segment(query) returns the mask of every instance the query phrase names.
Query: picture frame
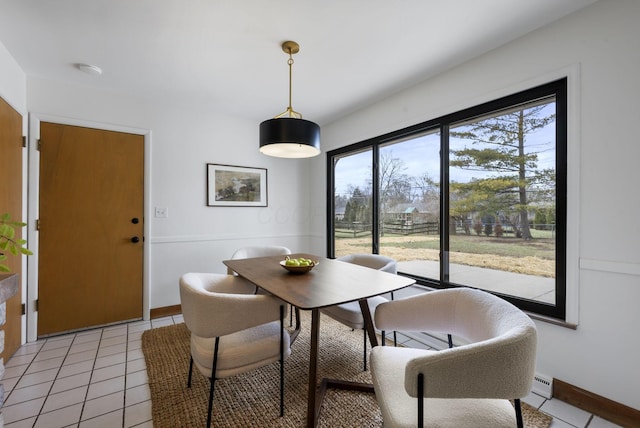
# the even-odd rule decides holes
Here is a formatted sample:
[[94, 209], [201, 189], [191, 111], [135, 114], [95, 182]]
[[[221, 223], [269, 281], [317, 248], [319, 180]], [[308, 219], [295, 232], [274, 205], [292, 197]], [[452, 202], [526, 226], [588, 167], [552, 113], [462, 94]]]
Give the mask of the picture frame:
[[267, 169], [241, 166], [207, 163], [207, 206], [236, 207], [264, 207], [268, 206], [267, 178]]

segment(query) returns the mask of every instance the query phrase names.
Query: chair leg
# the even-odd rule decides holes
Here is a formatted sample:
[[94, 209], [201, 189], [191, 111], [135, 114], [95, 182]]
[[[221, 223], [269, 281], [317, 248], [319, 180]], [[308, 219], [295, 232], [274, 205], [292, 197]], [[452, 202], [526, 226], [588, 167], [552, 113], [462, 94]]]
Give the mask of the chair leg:
[[364, 335], [364, 339], [363, 346], [364, 352], [363, 357], [364, 371], [367, 371], [367, 332], [366, 327], [364, 330], [363, 328]]
[[211, 426], [212, 412], [213, 406], [214, 390], [216, 377], [217, 365], [217, 358], [219, 346], [219, 342], [220, 338], [216, 337], [215, 341], [214, 352], [213, 356], [212, 369], [210, 381], [210, 389], [208, 407], [207, 425], [205, 426], [208, 428]]
[[189, 369], [187, 387], [189, 388], [191, 387], [192, 377], [193, 362], [193, 358], [191, 355], [190, 360]]
[[[295, 330], [299, 331], [301, 327], [300, 311], [297, 307], [294, 309], [295, 313], [296, 323]], [[293, 306], [292, 307], [293, 309]]]
[[[381, 345], [384, 346], [386, 346], [386, 333], [383, 329], [381, 332], [382, 341]], [[397, 347], [397, 333], [398, 332], [394, 331], [393, 332], [394, 347]]]
[[212, 416], [213, 402], [214, 393], [215, 381], [215, 376], [211, 378], [210, 379], [210, 389], [208, 407], [208, 411], [207, 422], [206, 427], [209, 428], [211, 425]]
[[290, 333], [290, 345], [292, 346], [295, 342], [301, 330], [301, 325], [300, 312], [299, 308], [295, 307], [292, 306], [292, 310], [295, 311], [295, 325], [294, 329]]
[[514, 399], [514, 405], [516, 414], [517, 424], [517, 428], [524, 428], [523, 418], [522, 414], [521, 405], [520, 399]]
[[289, 307], [290, 320], [289, 321], [289, 327], [292, 327], [293, 325], [293, 314], [294, 308], [293, 310], [293, 305], [290, 304]]
[[[394, 341], [394, 347], [397, 347], [397, 333], [394, 329], [393, 333]], [[393, 290], [390, 294], [391, 299], [393, 302], [394, 298], [394, 294]]]
[[417, 387], [417, 396], [418, 404], [417, 402], [418, 410], [418, 422], [417, 427], [423, 427], [424, 425], [424, 375], [421, 373], [419, 373], [417, 379], [418, 382]]
[[284, 417], [284, 351], [283, 347], [284, 337], [284, 327], [283, 323], [284, 317], [284, 306], [281, 305], [280, 308], [280, 417]]

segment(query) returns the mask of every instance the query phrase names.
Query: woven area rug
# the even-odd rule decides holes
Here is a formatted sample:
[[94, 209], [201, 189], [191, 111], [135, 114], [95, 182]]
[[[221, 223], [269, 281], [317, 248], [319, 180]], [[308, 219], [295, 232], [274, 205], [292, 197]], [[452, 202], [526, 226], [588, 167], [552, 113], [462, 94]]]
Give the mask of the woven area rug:
[[[238, 376], [216, 381], [212, 427], [301, 427], [305, 425], [310, 331], [310, 313], [302, 312], [302, 330], [292, 348], [292, 354], [285, 362], [285, 417], [279, 417], [278, 400], [279, 392], [278, 363]], [[142, 337], [142, 347], [145, 357], [152, 400], [153, 428], [196, 427], [205, 427], [209, 386], [209, 381], [195, 369], [191, 388], [186, 388], [189, 360], [189, 333], [184, 323], [145, 331]], [[363, 337], [361, 331], [353, 331], [328, 317], [321, 316], [320, 351], [318, 366], [318, 376], [361, 382], [371, 382], [370, 373], [362, 370], [362, 356]], [[382, 419], [374, 394], [330, 389], [324, 397], [318, 427], [382, 427]], [[526, 428], [548, 428], [551, 422], [550, 417], [523, 403], [523, 412]]]

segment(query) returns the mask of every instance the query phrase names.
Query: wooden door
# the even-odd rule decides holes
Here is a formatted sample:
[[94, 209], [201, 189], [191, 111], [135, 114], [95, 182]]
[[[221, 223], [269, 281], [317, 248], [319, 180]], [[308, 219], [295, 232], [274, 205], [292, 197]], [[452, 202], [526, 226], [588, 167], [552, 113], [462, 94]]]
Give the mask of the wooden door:
[[[23, 150], [22, 127], [22, 116], [0, 97], [0, 214], [9, 212], [12, 220], [24, 221], [22, 213], [22, 154]], [[6, 322], [2, 329], [5, 335], [4, 340], [4, 350], [0, 355], [6, 362], [15, 352], [21, 344], [21, 291], [6, 301]], [[22, 276], [22, 257], [8, 254], [8, 259], [3, 263], [8, 266], [12, 272]], [[24, 230], [15, 230], [21, 239]]]
[[38, 336], [46, 335], [141, 318], [143, 305], [143, 180], [144, 136], [43, 122], [40, 127], [39, 259], [38, 274]]

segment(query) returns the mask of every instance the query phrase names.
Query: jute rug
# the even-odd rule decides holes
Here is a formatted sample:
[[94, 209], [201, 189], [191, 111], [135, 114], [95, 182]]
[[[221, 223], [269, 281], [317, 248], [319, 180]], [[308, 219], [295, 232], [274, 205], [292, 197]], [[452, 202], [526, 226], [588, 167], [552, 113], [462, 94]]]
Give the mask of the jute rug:
[[[292, 354], [285, 362], [285, 417], [279, 418], [279, 400], [278, 363], [238, 376], [216, 381], [212, 427], [301, 427], [305, 425], [310, 331], [310, 313], [302, 312], [302, 330], [292, 348]], [[145, 357], [152, 400], [153, 428], [205, 427], [208, 398], [209, 381], [194, 368], [192, 387], [186, 388], [189, 360], [189, 333], [184, 324], [147, 330], [142, 337], [142, 347]], [[363, 339], [361, 331], [353, 331], [328, 317], [321, 316], [320, 351], [318, 366], [318, 376], [362, 382], [371, 382], [370, 373], [362, 370], [362, 353]], [[382, 427], [382, 419], [374, 394], [329, 389], [325, 395], [318, 425], [322, 427]], [[526, 428], [548, 428], [551, 421], [550, 417], [523, 403], [523, 412]]]

